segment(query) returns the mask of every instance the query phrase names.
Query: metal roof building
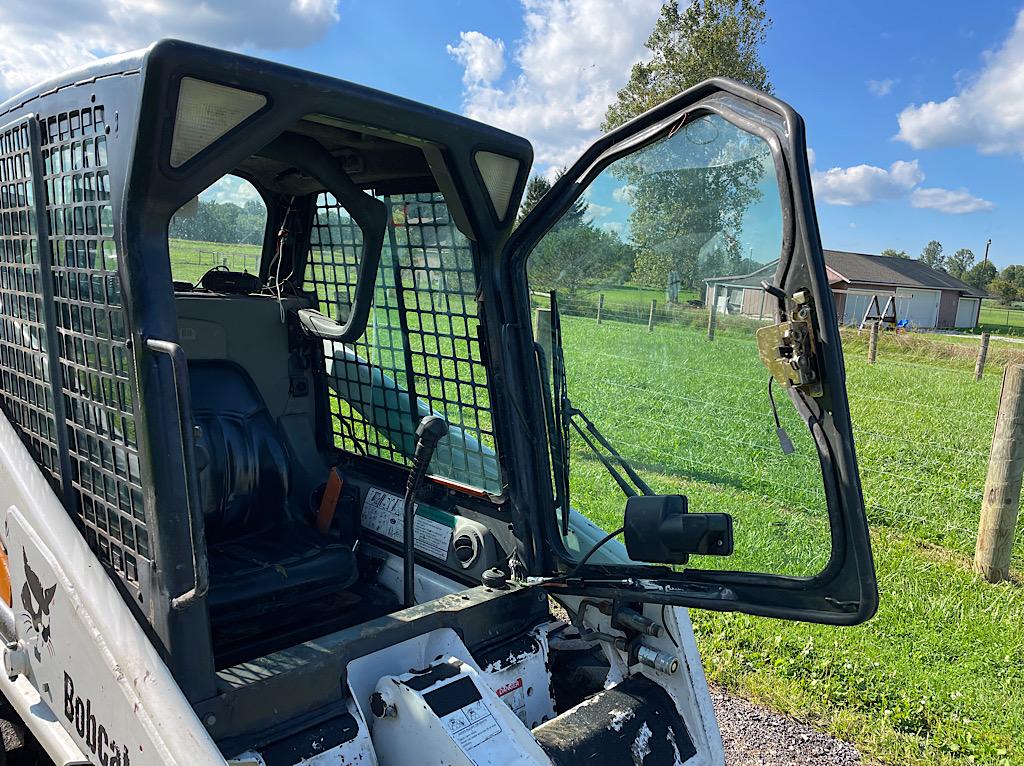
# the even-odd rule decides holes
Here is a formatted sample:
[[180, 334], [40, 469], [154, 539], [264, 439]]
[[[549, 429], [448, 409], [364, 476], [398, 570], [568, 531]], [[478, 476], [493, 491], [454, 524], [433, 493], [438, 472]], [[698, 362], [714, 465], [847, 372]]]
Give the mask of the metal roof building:
[[[859, 325], [875, 298], [881, 310], [892, 298], [897, 319], [909, 321], [910, 326], [925, 329], [974, 328], [978, 321], [981, 299], [988, 295], [945, 272], [936, 270], [917, 260], [832, 250], [825, 250], [826, 265], [840, 323]], [[719, 312], [762, 318], [766, 318], [771, 311], [759, 283], [773, 275], [777, 262], [773, 262], [750, 274], [707, 278], [706, 300], [713, 299]]]

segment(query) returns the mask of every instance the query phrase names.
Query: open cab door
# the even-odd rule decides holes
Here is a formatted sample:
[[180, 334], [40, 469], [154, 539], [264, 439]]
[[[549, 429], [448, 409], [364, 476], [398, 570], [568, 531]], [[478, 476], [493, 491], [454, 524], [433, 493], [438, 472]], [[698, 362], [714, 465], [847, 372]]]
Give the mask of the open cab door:
[[[598, 140], [558, 181], [517, 230], [505, 252], [516, 270], [525, 268], [535, 306], [551, 312], [536, 340], [547, 401], [554, 510], [542, 523], [550, 592], [629, 602], [652, 602], [834, 624], [858, 624], [875, 614], [878, 596], [851, 426], [839, 332], [815, 216], [802, 119], [788, 105], [733, 81], [711, 80], [684, 93]], [[625, 548], [610, 535], [605, 542], [585, 518], [623, 536]]]

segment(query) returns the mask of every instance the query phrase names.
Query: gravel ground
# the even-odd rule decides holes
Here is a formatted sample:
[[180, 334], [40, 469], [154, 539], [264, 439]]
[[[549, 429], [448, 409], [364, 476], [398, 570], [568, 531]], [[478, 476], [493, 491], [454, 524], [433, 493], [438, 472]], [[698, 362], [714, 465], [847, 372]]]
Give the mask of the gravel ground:
[[869, 762], [863, 760], [854, 746], [786, 716], [760, 707], [739, 697], [733, 696], [719, 688], [712, 687], [711, 692], [724, 742], [727, 766], [870, 766]]

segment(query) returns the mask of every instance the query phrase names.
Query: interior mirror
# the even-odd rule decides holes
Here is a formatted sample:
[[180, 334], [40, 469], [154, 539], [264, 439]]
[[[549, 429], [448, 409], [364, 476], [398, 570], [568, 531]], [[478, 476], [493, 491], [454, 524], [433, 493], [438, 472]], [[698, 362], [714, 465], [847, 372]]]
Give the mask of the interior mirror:
[[732, 517], [725, 513], [689, 514], [687, 497], [680, 495], [638, 495], [627, 498], [624, 522], [624, 537], [628, 555], [634, 561], [670, 564], [686, 564], [690, 554], [727, 556], [733, 553]]

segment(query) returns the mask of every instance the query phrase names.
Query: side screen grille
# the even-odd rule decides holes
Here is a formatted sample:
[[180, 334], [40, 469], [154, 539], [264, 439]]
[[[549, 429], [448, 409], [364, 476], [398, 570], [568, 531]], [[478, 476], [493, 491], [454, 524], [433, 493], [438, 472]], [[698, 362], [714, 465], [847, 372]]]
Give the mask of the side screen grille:
[[97, 554], [130, 584], [139, 583], [139, 560], [152, 560], [142, 496], [131, 379], [132, 364], [118, 274], [107, 159], [107, 129], [103, 105], [48, 117], [41, 125], [43, 162], [59, 360], [63, 381], [64, 408], [74, 496], [87, 539]]
[[[451, 428], [450, 436], [437, 447], [430, 472], [498, 495], [501, 491], [485, 368], [480, 354], [476, 272], [470, 243], [451, 221], [448, 209], [440, 193], [382, 197], [391, 212], [376, 284], [375, 298], [366, 332], [355, 344], [324, 343], [331, 397], [333, 437], [338, 448], [408, 466], [414, 450], [414, 431], [421, 417], [434, 412], [446, 418]], [[305, 284], [318, 297], [321, 309], [335, 319], [346, 319], [354, 287], [362, 236], [356, 224], [330, 194], [318, 196]]]
[[59, 490], [61, 475], [57, 429], [42, 290], [38, 227], [34, 206], [35, 200], [30, 122], [24, 121], [0, 130], [0, 396], [5, 412], [40, 465], [48, 472], [55, 489]]

